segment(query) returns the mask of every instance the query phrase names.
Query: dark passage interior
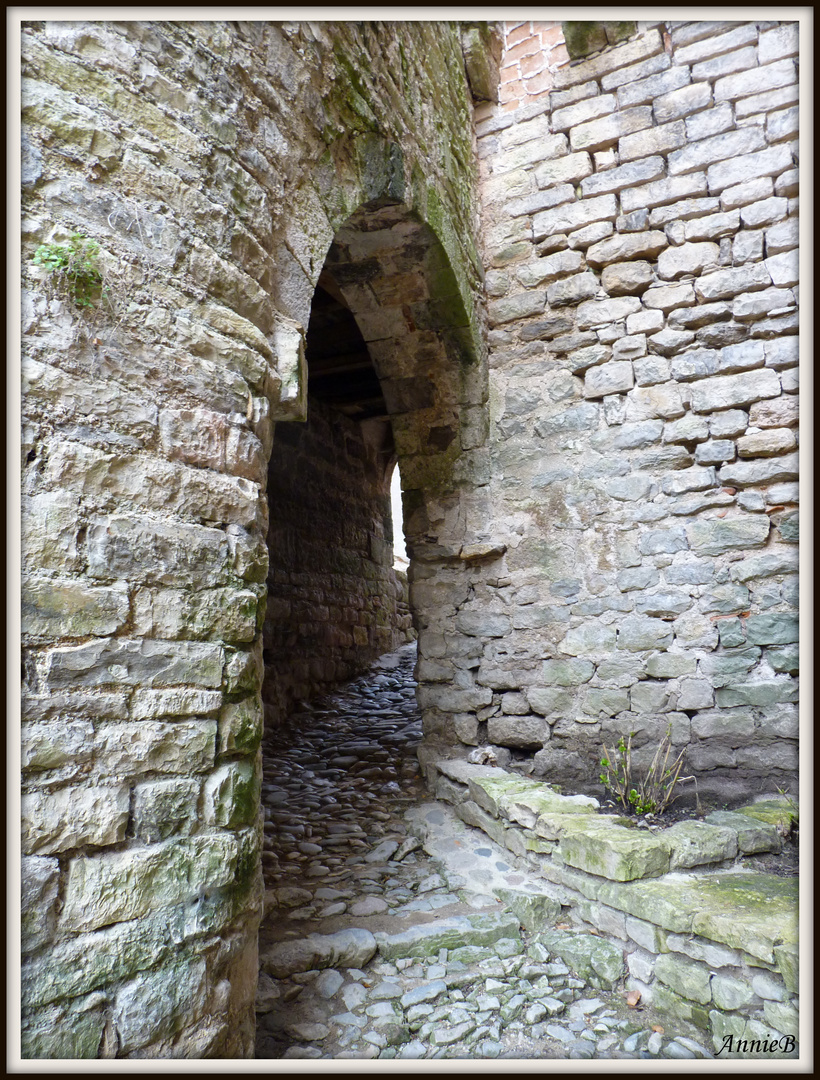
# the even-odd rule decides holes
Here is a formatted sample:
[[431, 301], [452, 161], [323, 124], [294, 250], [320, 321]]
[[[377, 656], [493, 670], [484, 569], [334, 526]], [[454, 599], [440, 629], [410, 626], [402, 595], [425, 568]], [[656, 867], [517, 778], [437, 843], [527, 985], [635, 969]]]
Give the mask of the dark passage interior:
[[361, 332], [329, 272], [323, 271], [314, 296], [306, 344], [308, 371], [308, 414], [306, 423], [278, 423], [269, 468], [268, 491], [270, 510], [268, 600], [264, 632], [265, 680], [263, 690], [267, 727], [279, 726], [294, 701], [305, 700], [365, 670], [373, 659], [412, 638], [406, 579], [394, 571], [390, 481], [396, 458], [392, 428], [380, 383]]

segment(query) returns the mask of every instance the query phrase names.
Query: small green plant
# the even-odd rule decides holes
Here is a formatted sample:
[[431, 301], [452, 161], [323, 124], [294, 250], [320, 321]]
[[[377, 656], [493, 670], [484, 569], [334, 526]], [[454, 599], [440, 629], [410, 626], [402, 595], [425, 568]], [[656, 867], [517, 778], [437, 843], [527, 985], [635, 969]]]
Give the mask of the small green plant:
[[604, 757], [600, 760], [604, 771], [600, 775], [601, 782], [620, 804], [624, 810], [642, 816], [648, 814], [660, 814], [679, 797], [680, 793], [675, 794], [675, 788], [681, 782], [694, 779], [694, 777], [681, 777], [685, 752], [683, 748], [670, 764], [671, 746], [671, 724], [660, 743], [644, 776], [639, 777], [632, 761], [632, 732], [625, 743], [622, 736], [614, 751], [604, 746]]
[[93, 307], [96, 297], [105, 293], [101, 288], [103, 276], [98, 264], [100, 246], [93, 240], [86, 238], [82, 233], [74, 232], [66, 244], [47, 243], [38, 247], [33, 257], [34, 264], [47, 270], [57, 290], [66, 292], [80, 309]]
[[778, 833], [786, 839], [796, 840], [799, 829], [799, 808], [798, 804], [792, 797], [788, 790], [780, 787], [777, 788], [778, 793], [785, 801], [789, 811], [789, 819], [787, 823], [778, 826]]

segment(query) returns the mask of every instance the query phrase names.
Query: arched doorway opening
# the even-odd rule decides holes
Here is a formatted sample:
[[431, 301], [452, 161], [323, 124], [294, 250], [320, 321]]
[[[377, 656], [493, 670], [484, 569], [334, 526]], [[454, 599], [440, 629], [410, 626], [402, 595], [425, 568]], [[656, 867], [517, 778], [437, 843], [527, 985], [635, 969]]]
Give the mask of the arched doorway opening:
[[[462, 294], [446, 254], [433, 229], [403, 202], [385, 196], [362, 204], [336, 231], [315, 285], [306, 340], [307, 421], [277, 424], [268, 480], [270, 573], [264, 640], [265, 671], [264, 700], [268, 727], [281, 721], [288, 707], [364, 670], [376, 657], [407, 640], [409, 609], [424, 653], [424, 635], [441, 634], [463, 600], [462, 547], [486, 522], [483, 509], [488, 473], [485, 446], [486, 373], [477, 353]], [[396, 462], [400, 463], [406, 548], [409, 559], [409, 605], [394, 567], [390, 485]], [[433, 583], [440, 565], [448, 568], [444, 580]]]

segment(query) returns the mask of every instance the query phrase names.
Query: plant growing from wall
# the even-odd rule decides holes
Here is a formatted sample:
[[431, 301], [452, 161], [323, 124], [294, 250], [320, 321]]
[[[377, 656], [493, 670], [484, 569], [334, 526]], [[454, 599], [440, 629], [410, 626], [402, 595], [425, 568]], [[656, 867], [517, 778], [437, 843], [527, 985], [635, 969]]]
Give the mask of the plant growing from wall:
[[659, 745], [645, 774], [640, 777], [632, 759], [632, 732], [626, 742], [621, 738], [615, 750], [610, 750], [604, 745], [604, 755], [601, 760], [602, 770], [600, 780], [626, 812], [639, 815], [660, 814], [680, 796], [681, 792], [675, 793], [676, 786], [695, 777], [681, 777], [685, 752], [683, 748], [670, 764], [671, 746], [671, 724]]
[[106, 295], [106, 290], [102, 288], [103, 275], [98, 263], [100, 247], [97, 242], [86, 237], [82, 233], [74, 232], [66, 244], [49, 243], [40, 245], [33, 256], [33, 264], [48, 271], [53, 289], [70, 297], [78, 308], [85, 309], [93, 307], [98, 299]]

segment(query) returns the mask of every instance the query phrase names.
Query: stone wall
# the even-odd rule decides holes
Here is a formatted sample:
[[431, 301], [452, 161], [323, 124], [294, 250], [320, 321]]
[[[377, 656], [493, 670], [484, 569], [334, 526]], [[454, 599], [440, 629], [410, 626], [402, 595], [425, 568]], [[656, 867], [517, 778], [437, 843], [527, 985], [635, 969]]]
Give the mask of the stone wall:
[[[232, 1057], [251, 1053], [259, 898], [258, 748], [262, 732], [263, 634], [299, 598], [275, 592], [297, 565], [268, 557], [268, 536], [306, 534], [305, 504], [281, 517], [294, 480], [281, 476], [310, 444], [324, 485], [355, 473], [364, 432], [337, 418], [297, 430], [307, 416], [306, 330], [321, 273], [357, 323], [381, 389], [401, 470], [426, 761], [488, 742], [512, 748], [518, 768], [580, 788], [596, 786], [601, 743], [634, 730], [639, 756], [670, 726], [706, 796], [736, 803], [762, 782], [796, 788], [797, 315], [797, 33], [793, 23], [638, 23], [629, 37], [570, 64], [559, 24], [510, 23], [500, 64], [501, 102], [492, 100], [498, 55], [490, 32], [446, 23], [28, 23], [23, 25], [23, 1053], [30, 1057]], [[90, 308], [31, 258], [40, 244], [66, 244], [74, 232], [100, 246]], [[361, 582], [384, 574], [377, 471], [370, 474], [346, 608], [371, 595]], [[319, 464], [321, 445], [344, 429], [346, 462]], [[309, 685], [268, 676], [269, 705]], [[380, 597], [370, 608], [367, 649], [379, 649]], [[329, 598], [337, 584], [326, 563], [317, 592]], [[322, 656], [337, 675], [351, 659]], [[283, 496], [269, 515], [267, 484]]]
[[530, 760], [536, 776], [592, 788], [601, 746], [635, 730], [634, 746], [648, 755], [668, 725], [709, 798], [732, 802], [755, 792], [762, 779], [789, 787], [796, 767], [798, 379], [797, 264], [797, 23], [640, 23], [630, 40], [560, 67], [542, 24], [508, 25], [503, 73], [525, 56], [552, 81], [499, 106], [481, 104], [476, 110], [490, 335], [493, 539], [507, 554], [495, 561], [474, 623], [476, 724], [467, 742], [504, 744]]
[[392, 522], [389, 486], [391, 468], [362, 436], [361, 426], [311, 397], [306, 424], [280, 424], [276, 430], [269, 471], [268, 494], [270, 506], [268, 598], [264, 640], [265, 681], [263, 687], [266, 728], [281, 724], [294, 700], [308, 699], [365, 670], [373, 659], [409, 641], [406, 615], [401, 603], [406, 588], [393, 569]]
[[[334, 270], [386, 385], [418, 546], [462, 543], [461, 498], [473, 499], [474, 482], [452, 472], [463, 442], [477, 448], [486, 384], [482, 327], [475, 303], [481, 272], [476, 248], [471, 104], [457, 24], [29, 22], [23, 25], [23, 873], [23, 1056], [28, 1057], [232, 1057], [252, 1054], [260, 895], [259, 756], [269, 523], [266, 485], [275, 423], [303, 421], [306, 409], [305, 339], [314, 291], [333, 244]], [[68, 282], [32, 262], [40, 244], [67, 245], [73, 233], [99, 246], [88, 308]], [[438, 446], [424, 439], [432, 417], [441, 417]]]

